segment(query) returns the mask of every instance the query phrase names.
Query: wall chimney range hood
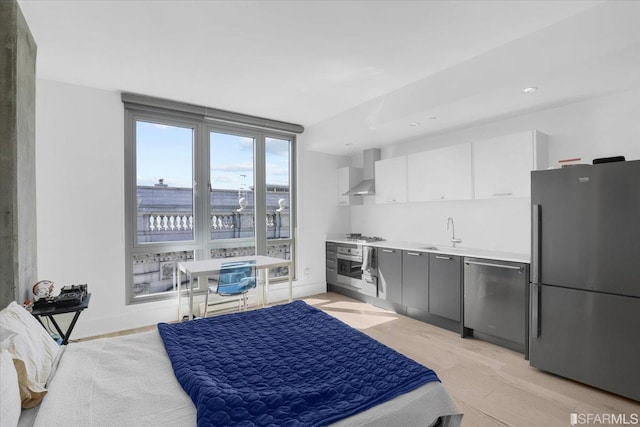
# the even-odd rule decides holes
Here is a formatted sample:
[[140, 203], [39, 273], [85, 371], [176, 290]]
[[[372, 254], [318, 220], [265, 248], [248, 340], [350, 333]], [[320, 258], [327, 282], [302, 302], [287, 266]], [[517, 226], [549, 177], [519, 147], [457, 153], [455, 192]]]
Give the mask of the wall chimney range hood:
[[380, 149], [374, 148], [363, 151], [363, 181], [353, 187], [343, 195], [375, 195], [375, 162], [380, 159]]

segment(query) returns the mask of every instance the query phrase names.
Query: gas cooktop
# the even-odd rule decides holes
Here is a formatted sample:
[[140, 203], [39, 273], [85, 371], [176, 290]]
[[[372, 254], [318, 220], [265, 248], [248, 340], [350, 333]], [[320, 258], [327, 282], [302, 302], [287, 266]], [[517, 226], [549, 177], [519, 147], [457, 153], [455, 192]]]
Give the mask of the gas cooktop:
[[346, 240], [348, 241], [356, 243], [367, 243], [383, 241], [386, 239], [381, 238], [381, 237], [369, 236], [362, 236], [361, 234], [351, 233], [346, 235]]

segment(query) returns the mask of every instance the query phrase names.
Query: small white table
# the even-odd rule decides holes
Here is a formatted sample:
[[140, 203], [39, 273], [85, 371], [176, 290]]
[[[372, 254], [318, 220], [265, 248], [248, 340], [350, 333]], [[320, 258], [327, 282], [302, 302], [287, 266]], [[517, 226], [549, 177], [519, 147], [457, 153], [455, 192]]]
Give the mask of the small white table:
[[279, 267], [289, 267], [288, 283], [289, 297], [289, 303], [292, 299], [291, 261], [284, 259], [259, 255], [254, 256], [244, 256], [236, 257], [216, 258], [204, 260], [181, 262], [177, 264], [178, 306], [178, 320], [182, 320], [181, 305], [181, 273], [186, 274], [189, 278], [189, 319], [193, 320], [193, 281], [202, 278], [206, 280], [208, 276], [219, 272], [224, 264], [234, 262], [254, 262], [256, 269], [264, 269], [265, 273], [265, 283], [263, 289], [263, 305], [269, 304], [268, 303], [269, 269]]

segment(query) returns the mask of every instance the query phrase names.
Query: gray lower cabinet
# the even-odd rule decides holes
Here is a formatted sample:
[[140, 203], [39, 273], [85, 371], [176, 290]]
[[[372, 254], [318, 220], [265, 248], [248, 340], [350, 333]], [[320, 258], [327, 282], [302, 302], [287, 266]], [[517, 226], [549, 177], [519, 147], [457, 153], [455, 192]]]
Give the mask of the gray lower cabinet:
[[387, 300], [389, 302], [397, 304], [402, 304], [402, 256], [400, 250], [387, 248], [378, 248], [378, 298]]
[[402, 305], [425, 311], [429, 311], [429, 253], [410, 251], [402, 251]]
[[331, 242], [326, 242], [326, 281], [328, 284], [337, 285], [337, 260], [336, 247], [335, 243]]
[[461, 318], [461, 299], [462, 277], [462, 258], [458, 256], [447, 255], [443, 255], [431, 253], [429, 256], [429, 269], [428, 273], [429, 281], [429, 304], [428, 309], [430, 313], [459, 322]]
[[326, 278], [329, 289], [452, 331], [461, 332], [462, 337], [474, 336], [524, 353], [527, 359], [529, 352], [528, 346], [529, 264], [449, 255], [444, 253], [377, 247], [378, 286], [377, 296], [350, 291], [338, 283], [337, 246], [334, 242], [326, 242]]

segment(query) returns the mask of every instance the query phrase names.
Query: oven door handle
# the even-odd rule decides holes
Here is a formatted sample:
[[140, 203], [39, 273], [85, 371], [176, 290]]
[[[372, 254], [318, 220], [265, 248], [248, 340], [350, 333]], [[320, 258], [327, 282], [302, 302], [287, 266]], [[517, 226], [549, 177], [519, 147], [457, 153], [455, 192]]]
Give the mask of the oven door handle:
[[337, 259], [341, 259], [343, 260], [360, 262], [362, 261], [362, 257], [347, 255], [342, 254], [338, 254], [337, 257]]

